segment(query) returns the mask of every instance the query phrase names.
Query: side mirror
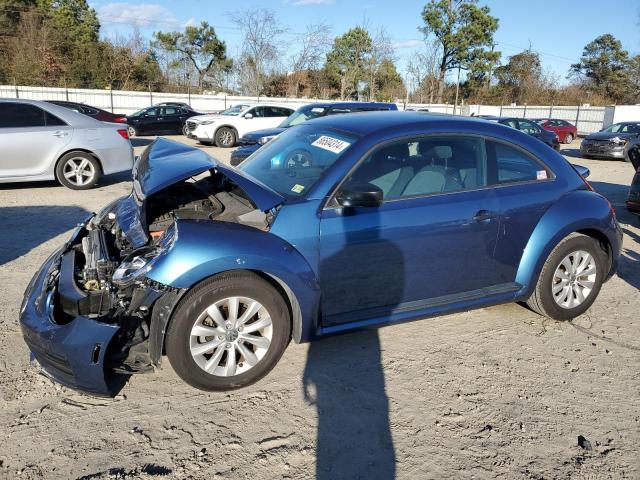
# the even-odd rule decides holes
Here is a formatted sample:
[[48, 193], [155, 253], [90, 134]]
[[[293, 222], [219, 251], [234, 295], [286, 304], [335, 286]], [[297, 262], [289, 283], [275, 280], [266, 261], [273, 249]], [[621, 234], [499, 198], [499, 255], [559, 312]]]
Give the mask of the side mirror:
[[343, 187], [336, 196], [336, 199], [341, 206], [346, 207], [378, 207], [382, 204], [384, 195], [382, 190], [378, 187], [369, 183], [363, 184], [356, 184]]
[[253, 114], [249, 113], [246, 113], [244, 116], [245, 119], [251, 119], [253, 118]]

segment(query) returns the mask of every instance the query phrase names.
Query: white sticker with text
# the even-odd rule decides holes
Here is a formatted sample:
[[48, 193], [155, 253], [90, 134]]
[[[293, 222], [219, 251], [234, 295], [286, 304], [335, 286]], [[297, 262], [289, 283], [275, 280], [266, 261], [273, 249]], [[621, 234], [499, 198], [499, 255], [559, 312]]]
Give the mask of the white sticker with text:
[[314, 141], [311, 145], [330, 151], [337, 154], [341, 152], [345, 149], [351, 144], [342, 140], [327, 136], [321, 136]]
[[547, 172], [544, 170], [540, 171], [537, 171], [537, 180], [543, 180], [547, 179]]

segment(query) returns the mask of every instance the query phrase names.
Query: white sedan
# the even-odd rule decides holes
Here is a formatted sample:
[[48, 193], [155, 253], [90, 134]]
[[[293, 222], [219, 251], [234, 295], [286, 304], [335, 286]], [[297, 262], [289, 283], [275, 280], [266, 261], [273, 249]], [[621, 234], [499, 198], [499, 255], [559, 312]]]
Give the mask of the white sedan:
[[133, 165], [133, 150], [129, 140], [126, 125], [101, 122], [72, 110], [42, 101], [28, 100], [0, 99], [0, 183], [56, 180], [68, 188], [80, 190], [91, 188], [96, 185], [102, 175], [131, 170]]
[[229, 108], [218, 114], [194, 116], [187, 120], [185, 132], [190, 138], [194, 138], [204, 144], [214, 144], [219, 147], [228, 148], [235, 146], [238, 139], [249, 132], [263, 129], [276, 127], [285, 119], [295, 111], [291, 107], [274, 104], [262, 103], [258, 105], [237, 105]]

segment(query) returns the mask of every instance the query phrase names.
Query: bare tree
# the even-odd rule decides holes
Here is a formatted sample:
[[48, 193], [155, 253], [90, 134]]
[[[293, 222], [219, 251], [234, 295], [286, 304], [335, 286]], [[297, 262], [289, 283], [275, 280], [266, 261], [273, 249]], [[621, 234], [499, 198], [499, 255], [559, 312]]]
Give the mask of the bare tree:
[[394, 61], [394, 54], [391, 39], [384, 27], [380, 27], [373, 38], [370, 51], [368, 56], [366, 68], [367, 73], [368, 93], [369, 101], [375, 101], [377, 79], [377, 75], [381, 65], [384, 60]]
[[286, 28], [280, 24], [272, 10], [260, 8], [238, 11], [229, 15], [232, 22], [236, 25], [243, 35], [241, 56], [238, 61], [240, 73], [241, 88], [251, 94], [258, 95], [262, 93], [267, 75], [276, 72], [282, 53], [279, 46], [281, 42], [279, 40], [282, 34], [286, 32]]
[[298, 97], [300, 94], [300, 88], [301, 82], [305, 79], [310, 82], [313, 80], [311, 72], [319, 70], [331, 45], [331, 27], [323, 23], [308, 25], [304, 34], [300, 35], [297, 42], [300, 46], [299, 50], [293, 54], [290, 61], [291, 69], [289, 76], [289, 94]]
[[407, 73], [410, 84], [409, 88], [413, 99], [420, 103], [424, 103], [428, 98], [428, 103], [433, 103], [433, 98], [437, 87], [439, 68], [439, 63], [440, 54], [438, 45], [433, 41], [427, 41], [423, 50], [413, 54], [407, 65]]

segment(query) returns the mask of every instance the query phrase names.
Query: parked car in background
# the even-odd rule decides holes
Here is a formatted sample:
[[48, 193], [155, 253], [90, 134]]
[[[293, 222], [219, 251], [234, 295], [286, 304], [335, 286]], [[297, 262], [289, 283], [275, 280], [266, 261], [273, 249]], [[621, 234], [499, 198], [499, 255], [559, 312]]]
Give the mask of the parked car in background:
[[588, 158], [621, 159], [621, 160], [630, 161], [627, 151], [627, 145], [631, 142], [635, 142], [640, 136], [640, 122], [623, 122], [610, 125], [598, 132], [589, 135], [583, 139], [580, 146], [580, 150], [583, 157]]
[[297, 125], [305, 121], [329, 115], [348, 113], [373, 111], [398, 110], [396, 104], [379, 102], [321, 102], [314, 103], [301, 107], [283, 121], [278, 127], [267, 129], [252, 131], [242, 136], [238, 141], [239, 147], [232, 152], [230, 163], [235, 166], [240, 163], [263, 145], [290, 127]]
[[559, 141], [565, 144], [571, 144], [577, 137], [577, 127], [566, 120], [556, 119], [533, 119], [536, 123], [544, 129], [552, 132], [558, 135]]
[[205, 390], [226, 390], [246, 386], [264, 377], [278, 361], [290, 341], [305, 342], [330, 334], [507, 302], [526, 302], [535, 312], [561, 321], [581, 315], [593, 304], [604, 282], [616, 271], [623, 236], [609, 201], [595, 192], [563, 157], [524, 133], [503, 126], [467, 118], [417, 113], [376, 112], [330, 116], [312, 120], [283, 132], [236, 169], [215, 161], [202, 150], [159, 138], [142, 155], [135, 168], [132, 194], [113, 202], [77, 228], [69, 240], [42, 265], [29, 284], [20, 311], [20, 324], [26, 343], [42, 367], [59, 382], [94, 393], [113, 394], [112, 381], [118, 373], [149, 371], [166, 353], [176, 374], [193, 386]]
[[91, 117], [100, 121], [118, 123], [126, 123], [126, 115], [113, 113], [91, 106], [80, 103], [74, 102], [54, 100], [48, 100], [45, 102], [68, 108]]
[[0, 99], [0, 153], [2, 160], [0, 164], [0, 183], [51, 180], [56, 180], [66, 187], [79, 190], [91, 188], [97, 184], [102, 175], [131, 170], [133, 163], [133, 152], [125, 125], [102, 122], [70, 109], [42, 101], [26, 100]]
[[162, 106], [155, 105], [146, 108], [127, 116], [127, 120], [129, 135], [131, 137], [142, 135], [163, 134], [170, 134], [181, 133], [186, 135], [185, 126], [187, 119], [201, 114], [181, 106], [166, 105]]
[[275, 127], [295, 111], [291, 108], [283, 105], [266, 103], [252, 105], [237, 105], [217, 114], [200, 115], [192, 118], [187, 122], [186, 133], [190, 138], [196, 139], [201, 143], [208, 145], [214, 144], [219, 147], [228, 148], [235, 146], [239, 138], [251, 131]]
[[187, 110], [189, 110], [194, 111], [192, 107], [188, 104], [183, 102], [162, 102], [154, 105], [155, 106], [172, 106], [181, 107]]
[[485, 120], [505, 125], [514, 128], [534, 137], [556, 150], [560, 149], [558, 135], [552, 132], [545, 130], [531, 120], [512, 117], [504, 117], [486, 116], [485, 115], [478, 117]]

